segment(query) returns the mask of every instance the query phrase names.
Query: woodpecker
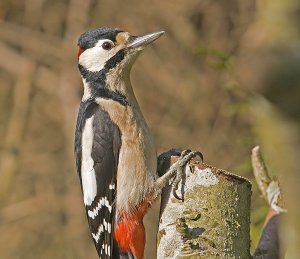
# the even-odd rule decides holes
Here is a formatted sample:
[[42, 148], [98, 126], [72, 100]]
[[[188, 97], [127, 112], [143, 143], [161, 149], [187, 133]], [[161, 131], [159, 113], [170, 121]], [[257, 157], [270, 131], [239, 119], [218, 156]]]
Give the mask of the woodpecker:
[[143, 218], [151, 204], [160, 193], [162, 189], [173, 178], [176, 185], [180, 181], [183, 169], [191, 158], [201, 154], [197, 152], [186, 151], [181, 154], [181, 158], [162, 176], [158, 175], [156, 150], [153, 138], [143, 116], [133, 91], [130, 80], [130, 70], [139, 53], [148, 45], [163, 35], [163, 31], [136, 36], [132, 36], [128, 32], [114, 28], [98, 28], [83, 33], [78, 39], [78, 66], [83, 81], [84, 91], [80, 105], [77, 121], [75, 136], [75, 154], [77, 171], [79, 176], [88, 223], [99, 258], [131, 258], [140, 259], [144, 258], [145, 232]]

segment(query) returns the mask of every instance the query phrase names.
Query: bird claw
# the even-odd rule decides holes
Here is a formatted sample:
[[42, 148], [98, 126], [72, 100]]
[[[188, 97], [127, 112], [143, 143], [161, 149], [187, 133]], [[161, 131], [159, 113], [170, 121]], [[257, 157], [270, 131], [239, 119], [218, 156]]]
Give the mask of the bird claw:
[[[176, 177], [175, 178], [172, 183], [173, 196], [177, 199], [183, 201], [184, 201], [184, 187], [186, 178], [185, 169], [186, 165], [190, 162], [190, 160], [198, 156], [200, 157], [201, 161], [203, 161], [203, 157], [202, 153], [198, 151], [197, 151], [186, 150], [182, 151], [180, 158], [176, 163], [178, 163], [178, 165], [176, 165], [177, 169]], [[176, 191], [181, 180], [181, 197], [179, 197]]]
[[[176, 176], [172, 184], [172, 192], [174, 197], [179, 200], [184, 201], [184, 192], [185, 178], [184, 167], [183, 167], [179, 169], [178, 168]], [[181, 197], [179, 197], [176, 191], [177, 191], [180, 181], [182, 182], [181, 184], [181, 188], [180, 193], [181, 191]]]

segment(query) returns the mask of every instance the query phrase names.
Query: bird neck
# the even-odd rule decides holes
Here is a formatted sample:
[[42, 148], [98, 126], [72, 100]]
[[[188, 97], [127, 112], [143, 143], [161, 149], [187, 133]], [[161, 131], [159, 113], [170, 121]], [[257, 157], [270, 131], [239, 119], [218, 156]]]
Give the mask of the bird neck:
[[104, 69], [99, 71], [90, 71], [85, 68], [79, 64], [79, 70], [80, 70], [84, 86], [84, 93], [82, 99], [83, 102], [89, 100], [95, 100], [96, 98], [100, 98], [111, 99], [118, 102], [122, 105], [126, 106], [129, 105], [129, 100], [134, 102], [135, 98], [132, 89], [129, 77], [129, 75], [112, 73]]
[[134, 106], [139, 107], [135, 94], [133, 90], [130, 78], [130, 70], [123, 70], [120, 72], [108, 73], [106, 77], [106, 86], [113, 91], [118, 92], [124, 95], [128, 100], [131, 106]]

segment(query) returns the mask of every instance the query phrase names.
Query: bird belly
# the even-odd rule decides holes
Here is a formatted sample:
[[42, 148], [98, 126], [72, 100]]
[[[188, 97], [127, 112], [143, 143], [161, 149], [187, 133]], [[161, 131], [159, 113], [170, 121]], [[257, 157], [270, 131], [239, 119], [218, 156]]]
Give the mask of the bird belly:
[[118, 209], [130, 212], [135, 210], [153, 190], [154, 184], [156, 177], [156, 153], [152, 143], [147, 141], [147, 139], [136, 138], [132, 136], [122, 136], [122, 143], [119, 156], [119, 162], [117, 176], [117, 207]]
[[116, 200], [118, 212], [132, 212], [144, 201], [145, 197], [149, 197], [154, 187], [154, 183], [157, 177], [157, 160], [155, 144], [151, 133], [140, 111], [139, 107], [126, 106], [126, 107], [112, 100], [106, 99], [99, 99], [98, 104], [106, 111], [107, 111], [113, 122], [119, 127], [121, 134], [121, 149], [120, 147], [117, 175], [117, 200]]

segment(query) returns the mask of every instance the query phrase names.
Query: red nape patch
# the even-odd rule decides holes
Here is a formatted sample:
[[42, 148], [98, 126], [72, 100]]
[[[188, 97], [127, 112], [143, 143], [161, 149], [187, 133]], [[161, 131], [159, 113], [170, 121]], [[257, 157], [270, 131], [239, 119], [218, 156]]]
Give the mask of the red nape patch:
[[143, 222], [143, 218], [147, 211], [150, 206], [149, 200], [145, 200], [139, 207], [139, 209], [129, 216], [125, 215], [125, 213], [120, 213], [122, 218], [115, 227], [114, 234], [116, 240], [118, 244], [119, 249], [123, 252], [130, 252], [134, 255], [136, 259], [144, 259], [145, 237], [145, 230]]
[[86, 50], [82, 48], [80, 46], [78, 49], [78, 58], [79, 60], [79, 56]]

